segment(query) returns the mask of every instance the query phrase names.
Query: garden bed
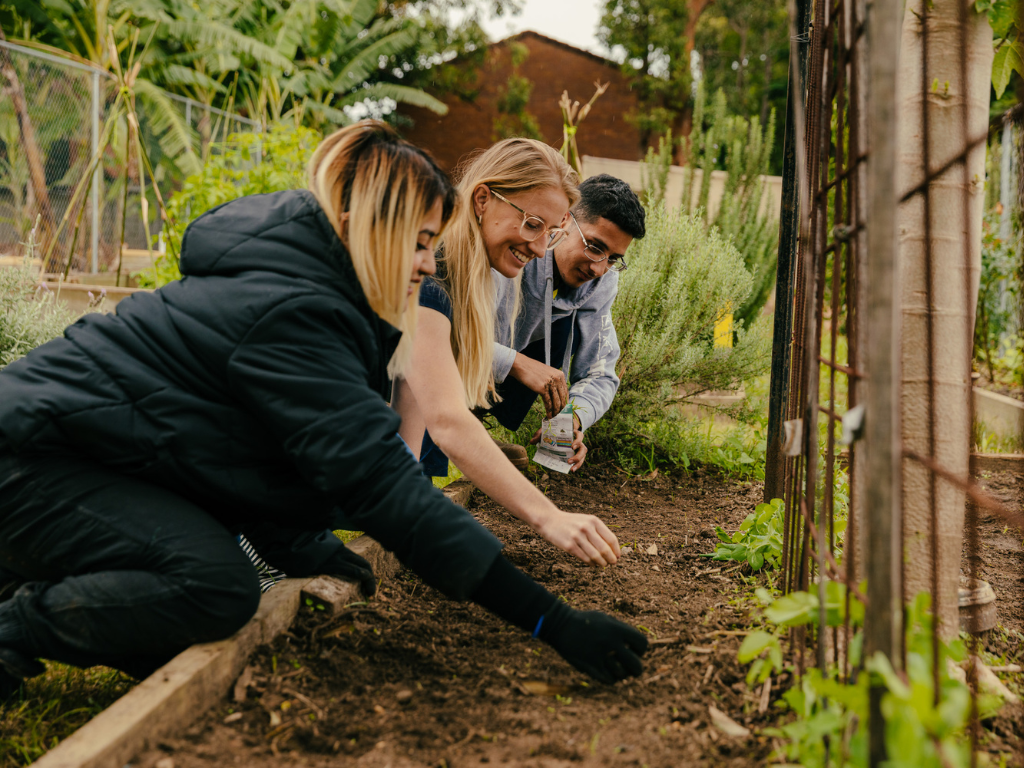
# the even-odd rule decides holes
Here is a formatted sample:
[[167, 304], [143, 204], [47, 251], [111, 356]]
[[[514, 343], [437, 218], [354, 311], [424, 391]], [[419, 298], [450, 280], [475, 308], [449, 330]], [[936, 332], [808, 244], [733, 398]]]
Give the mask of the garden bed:
[[[760, 499], [760, 486], [739, 487], [700, 472], [683, 480], [663, 475], [652, 480], [629, 479], [611, 469], [590, 467], [575, 477], [552, 476], [540, 484], [564, 510], [597, 512], [635, 552], [614, 568], [597, 571], [556, 550], [487, 499], [472, 511], [505, 542], [509, 559], [577, 608], [600, 608], [648, 630], [655, 643], [646, 656], [643, 678], [614, 686], [597, 685], [570, 667], [553, 650], [471, 604], [451, 602], [407, 572], [390, 582], [377, 602], [335, 620], [303, 613], [290, 634], [254, 656], [255, 680], [244, 702], [226, 701], [182, 739], [166, 744], [176, 767], [235, 763], [249, 766], [308, 763], [337, 764], [340, 756], [364, 765], [420, 766], [536, 759], [536, 765], [558, 765], [588, 757], [615, 764], [681, 765], [706, 761], [749, 765], [752, 756], [766, 756], [771, 747], [762, 739], [732, 739], [709, 727], [709, 703], [743, 723], [766, 725], [768, 716], [756, 713], [759, 695], [747, 690], [736, 654], [739, 638], [728, 633], [747, 624], [747, 604], [736, 601], [742, 583], [739, 572], [696, 556], [713, 549], [714, 523], [738, 524]], [[152, 753], [132, 762], [132, 766], [153, 766], [165, 753]]]
[[[177, 768], [229, 764], [252, 766], [350, 765], [404, 768], [502, 763], [549, 768], [572, 765], [750, 765], [766, 763], [773, 743], [755, 732], [777, 719], [772, 705], [780, 694], [777, 680], [761, 707], [763, 689], [749, 690], [736, 657], [742, 631], [749, 628], [752, 586], [737, 568], [698, 557], [714, 548], [714, 524], [735, 527], [760, 499], [759, 485], [740, 486], [700, 470], [689, 476], [630, 479], [607, 467], [586, 467], [578, 477], [550, 477], [539, 484], [566, 510], [598, 512], [633, 552], [618, 567], [594, 571], [553, 548], [478, 493], [473, 513], [507, 543], [506, 556], [576, 608], [600, 608], [647, 630], [653, 642], [641, 678], [611, 687], [593, 683], [567, 665], [554, 651], [475, 606], [449, 601], [405, 571], [383, 589], [379, 600], [334, 618], [303, 611], [291, 632], [257, 651], [252, 661], [253, 675], [243, 701], [226, 699], [185, 735], [131, 761], [136, 768]], [[992, 640], [1007, 662], [1020, 661], [1021, 608], [1000, 605], [1000, 622], [1011, 631]], [[755, 733], [731, 737], [711, 723], [712, 706]], [[1011, 537], [991, 522], [984, 533], [985, 554], [1010, 548]], [[985, 575], [1002, 595], [1020, 594], [1020, 584], [1003, 583], [986, 565]], [[1020, 573], [1011, 553], [992, 562], [1012, 580]], [[1005, 727], [1021, 730], [1019, 718]]]

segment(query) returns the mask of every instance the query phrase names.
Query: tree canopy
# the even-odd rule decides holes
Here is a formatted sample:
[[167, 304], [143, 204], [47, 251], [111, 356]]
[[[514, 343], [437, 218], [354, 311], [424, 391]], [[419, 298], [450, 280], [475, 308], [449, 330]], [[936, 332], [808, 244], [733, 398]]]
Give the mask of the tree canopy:
[[[236, 110], [267, 123], [287, 116], [306, 124], [342, 123], [369, 110], [389, 111], [389, 104], [402, 101], [443, 113], [444, 104], [421, 87], [430, 82], [434, 91], [460, 87], [459, 74], [445, 64], [457, 55], [471, 55], [487, 41], [479, 23], [483, 13], [500, 14], [517, 11], [519, 0], [209, 0], [200, 4], [184, 0], [1, 0], [0, 21], [10, 39], [59, 52], [103, 68], [112, 68], [109, 34], [113, 35], [117, 56], [124, 56], [137, 33], [144, 53], [139, 59], [143, 81], [214, 107]], [[455, 26], [448, 24], [452, 11], [460, 11], [464, 20]]]

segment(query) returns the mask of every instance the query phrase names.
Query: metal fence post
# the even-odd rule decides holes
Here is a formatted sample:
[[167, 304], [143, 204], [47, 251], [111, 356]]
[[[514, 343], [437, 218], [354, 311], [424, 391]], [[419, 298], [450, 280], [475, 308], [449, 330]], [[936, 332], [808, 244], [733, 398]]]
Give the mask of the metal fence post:
[[[93, 173], [91, 193], [91, 273], [97, 273], [99, 264], [99, 207], [101, 163], [97, 163]], [[92, 157], [96, 158], [99, 152], [100, 115], [100, 71], [92, 71], [92, 120], [91, 131]]]
[[[901, 546], [902, 538], [900, 420], [899, 384], [900, 380], [900, 298], [896, 222], [898, 198], [895, 175], [897, 152], [896, 76], [901, 24], [899, 1], [887, 0], [868, 4], [867, 30], [868, 64], [868, 207], [865, 218], [867, 227], [866, 345], [867, 383], [865, 435], [866, 472], [865, 503], [865, 532], [871, 543], [865, 553], [869, 608], [865, 621], [865, 658], [882, 653], [897, 670], [902, 666], [902, 623]], [[869, 764], [876, 767], [886, 761], [885, 724], [880, 707], [884, 688], [874, 684], [870, 691], [869, 736]]]
[[793, 297], [795, 262], [799, 230], [799, 179], [796, 143], [804, 140], [804, 136], [798, 136], [792, 100], [804, 92], [806, 76], [807, 36], [810, 18], [810, 0], [796, 0], [795, 9], [798, 38], [790, 41], [790, 64], [784, 143], [783, 183], [777, 264], [773, 340], [767, 435], [764, 501], [769, 502], [774, 498], [782, 498], [785, 492], [785, 457], [782, 453], [782, 428], [790, 386], [790, 371], [793, 324]]

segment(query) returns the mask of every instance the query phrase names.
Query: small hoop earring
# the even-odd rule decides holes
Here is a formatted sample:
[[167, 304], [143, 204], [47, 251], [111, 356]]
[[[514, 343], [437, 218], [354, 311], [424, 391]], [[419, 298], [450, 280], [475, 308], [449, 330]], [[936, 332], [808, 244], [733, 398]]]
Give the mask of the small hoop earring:
[[482, 225], [482, 215], [477, 215], [477, 221], [479, 225]]

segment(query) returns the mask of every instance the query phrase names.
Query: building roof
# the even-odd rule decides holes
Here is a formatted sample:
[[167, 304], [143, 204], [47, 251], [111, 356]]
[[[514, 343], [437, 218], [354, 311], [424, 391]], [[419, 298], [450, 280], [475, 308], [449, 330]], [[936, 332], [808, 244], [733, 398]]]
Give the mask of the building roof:
[[588, 57], [596, 62], [612, 67], [618, 70], [620, 64], [610, 59], [542, 34], [533, 30], [524, 30], [520, 32], [495, 42], [491, 42], [489, 46], [504, 44], [510, 41], [516, 41], [525, 38], [533, 38], [542, 41], [571, 53]]

